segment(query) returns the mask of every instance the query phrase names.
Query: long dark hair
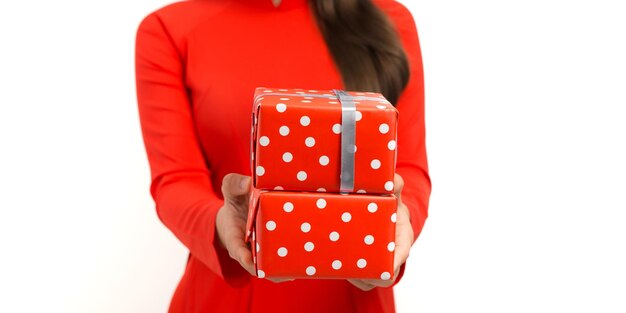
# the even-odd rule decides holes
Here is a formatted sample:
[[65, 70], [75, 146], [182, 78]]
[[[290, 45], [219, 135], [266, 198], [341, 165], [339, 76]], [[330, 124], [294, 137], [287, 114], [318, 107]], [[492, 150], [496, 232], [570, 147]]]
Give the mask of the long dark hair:
[[398, 99], [408, 82], [410, 73], [407, 57], [400, 40], [399, 36], [388, 17], [370, 0], [311, 0], [309, 2], [318, 26], [323, 36], [336, 65], [341, 73], [343, 82], [346, 90], [380, 92], [395, 106]]

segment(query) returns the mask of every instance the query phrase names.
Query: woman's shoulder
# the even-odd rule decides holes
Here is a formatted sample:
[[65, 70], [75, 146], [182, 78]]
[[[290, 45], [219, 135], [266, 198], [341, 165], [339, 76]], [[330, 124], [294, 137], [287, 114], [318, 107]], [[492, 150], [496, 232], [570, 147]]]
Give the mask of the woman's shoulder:
[[393, 20], [397, 27], [413, 27], [415, 23], [412, 15], [409, 9], [405, 5], [398, 1], [394, 0], [372, 0], [372, 2], [384, 12], [387, 16]]
[[389, 18], [393, 24], [407, 53], [410, 58], [417, 58], [412, 60], [411, 64], [419, 64], [421, 56], [420, 40], [419, 39], [417, 26], [414, 18], [410, 10], [403, 4], [394, 0], [372, 0]]
[[412, 38], [417, 35], [417, 29], [415, 20], [410, 10], [403, 4], [398, 1], [394, 0], [372, 0], [374, 4], [378, 6], [380, 10], [384, 12], [388, 16], [398, 32], [401, 37], [407, 37]]
[[223, 10], [232, 0], [179, 0], [157, 8], [147, 13], [140, 21], [138, 27], [138, 31], [147, 30], [156, 27], [166, 29], [170, 35], [175, 38], [179, 38], [193, 29], [200, 23]]

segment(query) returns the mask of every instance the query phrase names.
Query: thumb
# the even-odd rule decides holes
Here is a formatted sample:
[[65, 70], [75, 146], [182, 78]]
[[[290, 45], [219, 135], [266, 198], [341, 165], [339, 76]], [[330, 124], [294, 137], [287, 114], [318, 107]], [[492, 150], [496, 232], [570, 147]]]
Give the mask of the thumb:
[[228, 197], [230, 198], [247, 194], [249, 190], [251, 180], [250, 176], [247, 176], [235, 173], [230, 173], [224, 176], [221, 189], [223, 194], [225, 198]]
[[399, 174], [395, 173], [394, 176], [394, 192], [395, 196], [399, 199], [401, 198], [401, 193], [404, 186], [404, 181], [402, 177]]

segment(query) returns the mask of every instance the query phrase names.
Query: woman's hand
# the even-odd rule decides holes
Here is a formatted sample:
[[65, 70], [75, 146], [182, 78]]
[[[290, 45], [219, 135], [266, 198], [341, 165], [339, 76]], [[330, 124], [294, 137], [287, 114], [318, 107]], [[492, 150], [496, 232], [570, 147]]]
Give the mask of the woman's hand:
[[400, 197], [404, 182], [401, 176], [395, 173], [394, 180], [394, 193], [398, 200], [397, 207], [396, 234], [395, 239], [394, 262], [394, 278], [389, 280], [367, 279], [348, 279], [349, 282], [360, 289], [366, 291], [373, 289], [375, 287], [390, 287], [398, 276], [401, 265], [405, 263], [407, 258], [408, 258], [410, 249], [413, 243], [414, 233], [410, 221], [410, 214], [407, 207], [402, 202]]
[[217, 213], [216, 222], [216, 231], [221, 244], [228, 252], [230, 257], [240, 263], [242, 267], [255, 277], [255, 270], [251, 252], [245, 241], [246, 224], [248, 212], [248, 205], [251, 177], [233, 173], [229, 173], [223, 178], [221, 190], [224, 198], [224, 203]]
[[[252, 275], [256, 277], [255, 268], [250, 249], [245, 241], [246, 224], [248, 215], [248, 208], [249, 202], [251, 177], [234, 173], [229, 173], [223, 179], [221, 191], [224, 197], [224, 205], [219, 209], [216, 219], [216, 230], [221, 244], [228, 252], [230, 257], [240, 263], [242, 267]], [[268, 280], [275, 282], [289, 281], [293, 279], [274, 279], [268, 278]]]

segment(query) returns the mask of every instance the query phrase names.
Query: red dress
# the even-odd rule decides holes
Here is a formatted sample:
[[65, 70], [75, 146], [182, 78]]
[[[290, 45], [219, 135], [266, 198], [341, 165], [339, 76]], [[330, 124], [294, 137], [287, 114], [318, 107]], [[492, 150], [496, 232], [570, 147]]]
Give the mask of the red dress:
[[[172, 299], [169, 312], [394, 312], [393, 288], [376, 288], [367, 292], [361, 291], [344, 280], [297, 280], [278, 284], [251, 276], [219, 246], [215, 230], [216, 211], [222, 206], [221, 183], [223, 177], [230, 172], [250, 175], [250, 118], [254, 88], [260, 86], [282, 88], [345, 89], [335, 66], [305, 0], [283, 0], [277, 9], [270, 0], [187, 0], [166, 5], [145, 16], [138, 27], [136, 37], [136, 76], [138, 107], [143, 138], [151, 171], [151, 192], [159, 219], [190, 251], [186, 268]], [[428, 173], [425, 145], [423, 72], [419, 42], [415, 24], [410, 12], [400, 3], [390, 0], [374, 0], [376, 4], [392, 19], [409, 57], [411, 76], [408, 86], [397, 101], [400, 114], [397, 145], [397, 171], [405, 180], [402, 199], [411, 212], [411, 222], [417, 238], [426, 218], [431, 185]]]

